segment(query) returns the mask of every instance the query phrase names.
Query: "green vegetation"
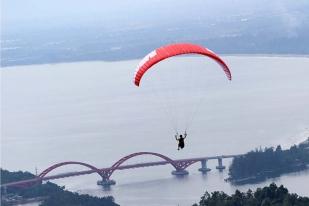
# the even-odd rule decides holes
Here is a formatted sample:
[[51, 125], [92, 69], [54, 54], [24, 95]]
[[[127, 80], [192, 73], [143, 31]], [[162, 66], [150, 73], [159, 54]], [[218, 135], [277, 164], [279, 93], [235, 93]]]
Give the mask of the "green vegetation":
[[282, 186], [278, 187], [273, 183], [270, 186], [262, 188], [258, 188], [254, 193], [250, 190], [245, 193], [236, 190], [236, 192], [230, 196], [222, 192], [214, 192], [210, 194], [207, 191], [201, 198], [199, 204], [195, 204], [192, 206], [309, 206], [309, 197], [301, 197], [295, 194], [290, 194], [287, 189]]
[[74, 193], [67, 191], [61, 190], [61, 191], [54, 193], [51, 194], [48, 199], [44, 200], [44, 202], [39, 206], [53, 206], [57, 205], [66, 206], [116, 206], [118, 205], [114, 203], [114, 201], [113, 197], [107, 197], [103, 198], [95, 197], [88, 195], [82, 195], [75, 193]]
[[295, 145], [287, 150], [282, 150], [280, 145], [275, 149], [273, 148], [257, 149], [246, 154], [245, 155], [234, 158], [232, 163], [229, 169], [229, 180], [233, 183], [237, 184], [250, 183], [264, 180], [270, 177], [275, 177], [285, 173], [303, 170], [307, 168], [309, 163], [309, 140], [297, 146]]
[[24, 172], [20, 171], [16, 172], [10, 172], [6, 170], [0, 169], [1, 173], [1, 176], [0, 183], [3, 184], [11, 182], [14, 182], [23, 180], [32, 179], [36, 177], [35, 175], [30, 173], [31, 172]]
[[[10, 202], [20, 201], [22, 202], [29, 198], [33, 198], [44, 199], [39, 206], [53, 206], [57, 205], [66, 206], [101, 206], [118, 206], [114, 202], [114, 198], [110, 196], [101, 198], [97, 197], [93, 197], [88, 195], [81, 195], [77, 193], [73, 193], [65, 190], [65, 188], [49, 182], [43, 184], [39, 183], [33, 184], [31, 186], [23, 187], [7, 187], [5, 192], [4, 188], [1, 188], [1, 205], [5, 206], [10, 204]], [[36, 178], [34, 177], [36, 176], [28, 172], [20, 172], [22, 171], [14, 172], [10, 172], [6, 170], [1, 169], [1, 184], [28, 179]]]

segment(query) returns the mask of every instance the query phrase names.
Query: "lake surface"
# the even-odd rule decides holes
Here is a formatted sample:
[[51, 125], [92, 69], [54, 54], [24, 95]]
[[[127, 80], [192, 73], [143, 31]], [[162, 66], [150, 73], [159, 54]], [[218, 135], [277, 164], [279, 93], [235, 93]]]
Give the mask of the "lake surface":
[[[1, 68], [2, 120], [1, 156], [1, 167], [11, 170], [28, 170], [34, 173], [36, 167], [39, 172], [56, 163], [66, 161], [81, 161], [100, 167], [108, 167], [124, 156], [135, 152], [146, 151], [161, 153], [173, 159], [244, 153], [257, 147], [274, 146], [281, 144], [285, 148], [302, 141], [309, 136], [309, 57], [269, 57], [228, 56], [224, 58], [230, 66], [234, 81], [228, 82], [219, 66], [204, 58], [187, 57], [177, 58], [162, 63], [145, 75], [140, 88], [135, 87], [132, 81], [138, 60], [114, 62], [86, 62]], [[171, 176], [172, 166], [164, 166], [118, 171], [111, 177], [118, 183], [107, 192], [95, 184], [99, 178], [96, 174], [58, 180], [54, 182], [64, 185], [70, 190], [100, 196], [113, 195], [117, 203], [124, 205], [191, 205], [198, 201], [205, 191], [223, 190], [229, 194], [236, 189], [245, 190], [266, 185], [273, 181], [287, 186], [290, 191], [309, 196], [309, 179], [309, 171], [290, 174], [258, 184], [235, 187], [223, 181], [228, 175], [226, 170], [220, 173], [215, 168], [217, 161], [209, 161], [208, 166], [214, 170], [203, 176], [197, 171], [199, 164], [188, 167], [190, 174], [182, 179]], [[192, 103], [202, 101], [188, 131], [188, 137], [185, 150], [177, 151], [174, 136], [174, 129], [161, 101], [153, 92], [152, 86], [160, 81], [157, 92], [164, 91], [162, 97], [172, 98], [167, 104], [176, 105], [174, 111], [180, 120], [185, 119], [178, 111], [195, 109]], [[166, 89], [181, 85], [183, 76], [187, 78], [186, 83], [196, 83], [197, 89], [186, 87], [186, 94], [174, 92], [175, 100]], [[128, 161], [127, 164], [161, 160], [151, 156], [140, 156]], [[68, 166], [56, 170], [49, 174], [53, 174], [86, 169], [82, 167]], [[176, 127], [183, 128], [183, 124], [177, 120]], [[177, 104], [179, 98], [184, 96], [185, 101]], [[224, 164], [228, 165], [230, 161], [224, 160]], [[191, 74], [185, 73], [189, 67]]]

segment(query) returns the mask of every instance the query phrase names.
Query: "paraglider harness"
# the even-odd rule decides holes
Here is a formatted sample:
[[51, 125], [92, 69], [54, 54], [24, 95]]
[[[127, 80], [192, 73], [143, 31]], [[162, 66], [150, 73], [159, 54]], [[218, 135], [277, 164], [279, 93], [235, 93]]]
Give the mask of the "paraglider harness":
[[185, 130], [184, 137], [182, 136], [184, 135], [179, 135], [179, 139], [178, 136], [178, 131], [175, 136], [176, 141], [178, 141], [178, 150], [181, 149], [183, 149], [185, 145], [184, 141], [187, 136], [187, 134]]

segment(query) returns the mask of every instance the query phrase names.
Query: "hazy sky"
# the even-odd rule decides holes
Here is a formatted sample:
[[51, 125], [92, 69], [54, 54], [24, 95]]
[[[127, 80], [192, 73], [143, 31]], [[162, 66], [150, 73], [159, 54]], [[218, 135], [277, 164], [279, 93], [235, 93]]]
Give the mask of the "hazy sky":
[[2, 22], [4, 26], [16, 26], [26, 24], [31, 25], [40, 24], [61, 25], [69, 23], [79, 24], [95, 22], [112, 23], [122, 23], [136, 21], [154, 23], [161, 21], [180, 21], [189, 17], [200, 18], [223, 18], [230, 15], [238, 15], [263, 12], [279, 11], [289, 15], [290, 11], [300, 10], [305, 7], [309, 7], [309, 1], [303, 0], [274, 0], [270, 2], [266, 0], [254, 0], [250, 1], [236, 0], [221, 0], [217, 1], [207, 0], [171, 0], [167, 1], [161, 0], [149, 0], [145, 1], [137, 0], [115, 0], [111, 1], [101, 0], [91, 0], [87, 1], [81, 0], [55, 0], [51, 1], [33, 0], [2, 0]]

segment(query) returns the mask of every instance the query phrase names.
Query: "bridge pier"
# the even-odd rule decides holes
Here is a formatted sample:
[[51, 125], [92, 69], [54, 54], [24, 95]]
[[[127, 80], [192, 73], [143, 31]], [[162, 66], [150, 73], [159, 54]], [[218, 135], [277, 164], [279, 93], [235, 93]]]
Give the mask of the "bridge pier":
[[199, 171], [203, 173], [206, 173], [212, 170], [209, 168], [207, 168], [207, 160], [205, 159], [203, 160], [201, 160], [201, 168], [198, 169]]
[[215, 168], [219, 170], [224, 170], [226, 168], [223, 164], [222, 162], [222, 158], [218, 158], [218, 166]]
[[1, 193], [5, 198], [7, 194], [7, 188], [8, 187], [5, 186], [1, 187]]
[[116, 183], [116, 181], [115, 180], [111, 180], [108, 178], [102, 178], [102, 180], [97, 181], [97, 185], [102, 185], [104, 187], [108, 187], [112, 185], [115, 185]]
[[177, 169], [173, 171], [172, 170], [171, 174], [177, 176], [184, 176], [189, 174], [190, 173], [186, 170], [182, 169]]
[[39, 177], [36, 179], [38, 179], [36, 183], [37, 184], [43, 184], [43, 180]]

